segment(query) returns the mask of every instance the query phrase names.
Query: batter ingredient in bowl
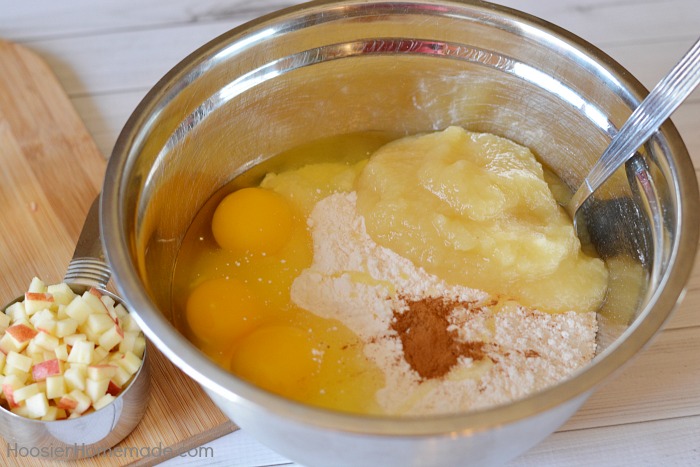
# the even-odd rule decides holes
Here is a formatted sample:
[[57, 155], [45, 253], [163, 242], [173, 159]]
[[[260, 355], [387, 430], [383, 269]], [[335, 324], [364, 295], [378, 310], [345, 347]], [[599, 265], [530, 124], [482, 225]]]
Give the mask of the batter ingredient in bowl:
[[358, 210], [366, 220], [367, 230], [373, 239], [451, 283], [460, 284], [515, 298], [522, 304], [550, 311], [595, 311], [604, 297], [607, 281], [607, 272], [602, 261], [583, 254], [569, 217], [557, 203], [544, 177], [543, 169], [528, 149], [496, 135], [471, 133], [456, 126], [441, 132], [405, 138], [389, 143], [374, 154], [357, 181]]
[[[528, 150], [502, 138], [451, 128], [437, 133], [406, 138], [367, 151], [340, 162], [322, 162], [267, 175], [258, 187], [239, 190], [226, 197], [218, 196], [204, 208], [185, 239], [178, 262], [174, 300], [184, 318], [180, 327], [199, 347], [221, 365], [256, 384], [296, 400], [341, 410], [365, 413], [418, 414], [464, 411], [510, 401], [558, 382], [590, 360], [595, 352], [596, 310], [604, 296], [607, 274], [602, 261], [584, 255], [570, 221], [555, 202], [541, 166]], [[237, 193], [247, 201], [234, 210], [227, 201]], [[240, 235], [237, 225], [256, 226]], [[272, 239], [260, 247], [249, 239]], [[276, 208], [270, 211], [261, 207], [270, 200]], [[235, 244], [220, 239], [238, 236]], [[268, 219], [259, 213], [275, 211]]]
[[385, 373], [386, 385], [377, 392], [377, 401], [387, 413], [441, 413], [480, 408], [510, 401], [556, 383], [592, 358], [595, 352], [596, 319], [595, 312], [549, 314], [530, 309], [508, 300], [498, 301], [485, 292], [447, 283], [390, 250], [375, 243], [366, 232], [363, 218], [356, 213], [356, 193], [341, 193], [326, 198], [317, 204], [309, 219], [314, 243], [314, 262], [292, 284], [291, 296], [294, 303], [330, 319], [340, 320], [359, 336], [365, 344], [364, 353]]

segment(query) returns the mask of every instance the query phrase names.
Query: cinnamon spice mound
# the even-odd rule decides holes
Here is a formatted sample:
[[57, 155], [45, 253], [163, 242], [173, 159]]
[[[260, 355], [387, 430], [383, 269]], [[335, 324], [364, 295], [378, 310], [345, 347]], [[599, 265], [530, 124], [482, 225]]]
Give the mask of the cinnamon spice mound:
[[463, 304], [442, 298], [426, 297], [419, 300], [410, 300], [403, 298], [408, 308], [403, 311], [394, 310], [394, 319], [391, 326], [398, 334], [403, 346], [404, 358], [413, 370], [417, 372], [423, 379], [439, 378], [449, 372], [452, 367], [457, 364], [459, 357], [469, 357], [475, 360], [484, 359], [483, 342], [459, 342], [457, 332], [453, 330], [448, 330], [449, 324], [448, 317], [455, 308]]

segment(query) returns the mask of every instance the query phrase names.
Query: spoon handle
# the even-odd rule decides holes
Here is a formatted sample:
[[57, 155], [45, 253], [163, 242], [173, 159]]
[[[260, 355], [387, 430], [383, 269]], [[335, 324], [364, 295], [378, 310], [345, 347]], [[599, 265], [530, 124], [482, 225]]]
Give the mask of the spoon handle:
[[91, 206], [88, 213], [73, 255], [64, 278], [64, 282], [96, 287], [105, 289], [112, 273], [106, 262], [102, 248], [99, 221], [99, 215], [100, 195], [98, 195]]
[[585, 180], [574, 195], [567, 207], [569, 212], [573, 216], [578, 209], [592, 193], [602, 185], [621, 165], [633, 156], [638, 148], [648, 140], [651, 136], [688, 96], [700, 82], [700, 39], [698, 39], [690, 49], [668, 74], [665, 78], [661, 80], [635, 110], [591, 169]]

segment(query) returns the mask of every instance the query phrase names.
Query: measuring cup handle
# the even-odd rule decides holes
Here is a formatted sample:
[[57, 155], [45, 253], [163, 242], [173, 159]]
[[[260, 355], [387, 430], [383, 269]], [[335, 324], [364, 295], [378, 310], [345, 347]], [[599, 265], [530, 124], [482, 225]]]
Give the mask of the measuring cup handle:
[[102, 248], [99, 218], [100, 196], [99, 194], [90, 207], [73, 255], [63, 281], [70, 284], [78, 284], [105, 289], [111, 276], [111, 272], [106, 262]]

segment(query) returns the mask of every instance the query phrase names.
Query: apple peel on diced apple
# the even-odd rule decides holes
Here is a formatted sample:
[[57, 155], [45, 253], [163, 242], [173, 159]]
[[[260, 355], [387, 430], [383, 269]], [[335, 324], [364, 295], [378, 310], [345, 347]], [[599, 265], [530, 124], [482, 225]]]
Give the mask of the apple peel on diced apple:
[[0, 350], [7, 354], [11, 351], [20, 352], [26, 348], [29, 343], [36, 335], [39, 332], [25, 324], [21, 323], [19, 324], [14, 324], [8, 327], [0, 339]]
[[47, 360], [34, 365], [32, 369], [32, 376], [35, 381], [44, 381], [47, 377], [61, 375], [62, 373], [60, 361], [57, 359], [53, 359]]
[[109, 405], [129, 384], [142, 365], [146, 344], [143, 334], [124, 306], [94, 288], [77, 295], [66, 283], [48, 285], [34, 277], [23, 300], [13, 303], [0, 316], [0, 405], [20, 416], [47, 421], [72, 419]]

